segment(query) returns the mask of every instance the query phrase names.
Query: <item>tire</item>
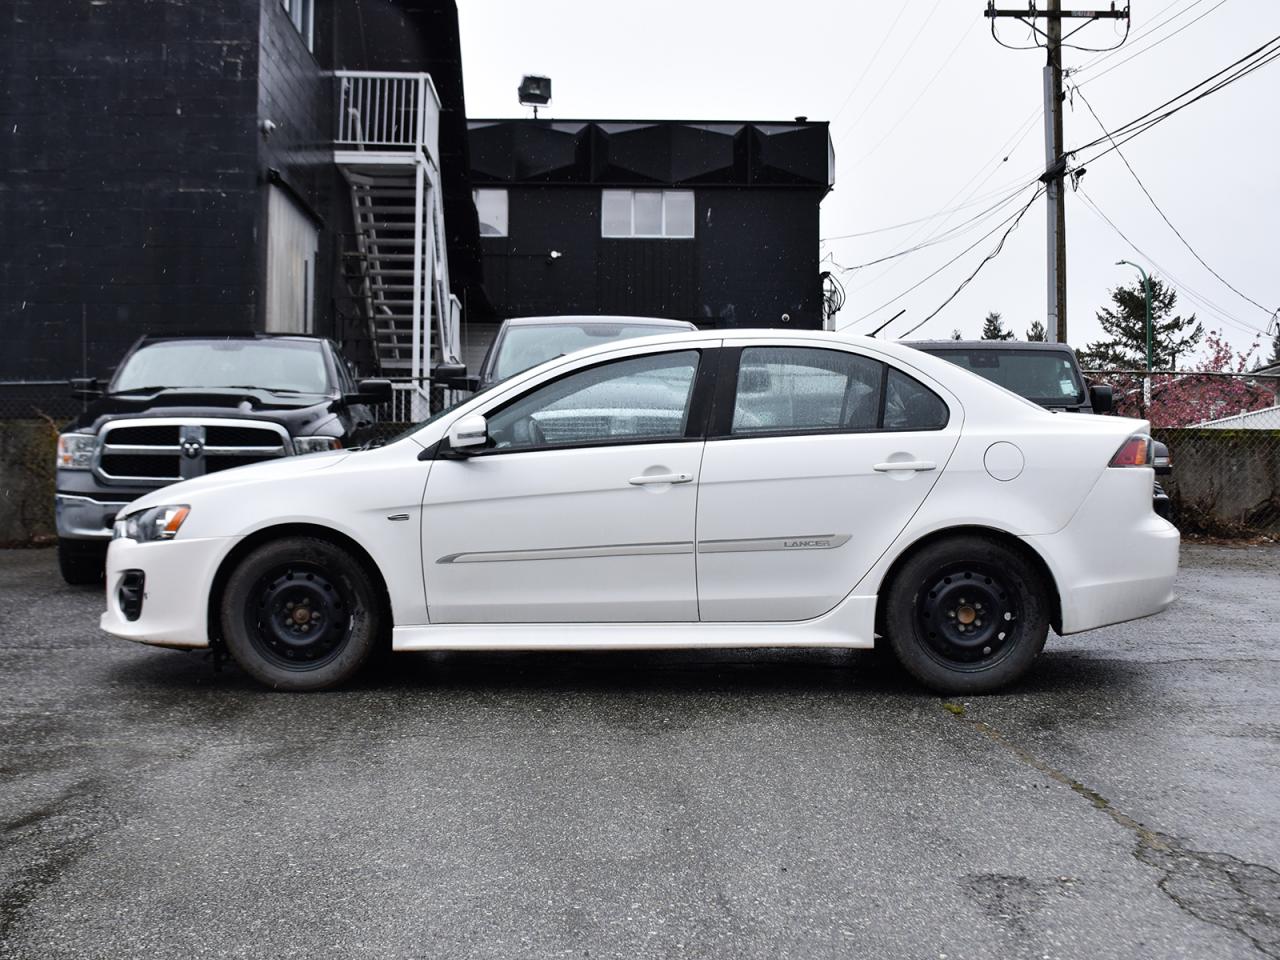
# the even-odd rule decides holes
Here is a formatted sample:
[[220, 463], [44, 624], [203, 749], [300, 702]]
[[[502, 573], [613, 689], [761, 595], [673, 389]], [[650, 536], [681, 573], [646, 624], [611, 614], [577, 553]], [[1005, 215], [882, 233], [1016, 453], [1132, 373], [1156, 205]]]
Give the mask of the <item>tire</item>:
[[890, 644], [901, 665], [922, 684], [940, 693], [959, 695], [989, 693], [1013, 683], [1026, 673], [1045, 645], [1050, 617], [1049, 589], [1038, 569], [1021, 553], [985, 536], [966, 535], [933, 542], [911, 557], [896, 574], [887, 594], [886, 624]]
[[102, 584], [104, 579], [107, 544], [103, 542], [87, 540], [74, 540], [60, 538], [57, 543], [57, 555], [60, 572], [65, 582], [70, 585], [81, 586]]
[[302, 536], [267, 542], [242, 559], [226, 582], [219, 613], [226, 646], [240, 667], [258, 681], [276, 690], [313, 691], [335, 686], [352, 678], [368, 661], [383, 634], [382, 627], [386, 619], [381, 591], [363, 565], [344, 549], [328, 541]]

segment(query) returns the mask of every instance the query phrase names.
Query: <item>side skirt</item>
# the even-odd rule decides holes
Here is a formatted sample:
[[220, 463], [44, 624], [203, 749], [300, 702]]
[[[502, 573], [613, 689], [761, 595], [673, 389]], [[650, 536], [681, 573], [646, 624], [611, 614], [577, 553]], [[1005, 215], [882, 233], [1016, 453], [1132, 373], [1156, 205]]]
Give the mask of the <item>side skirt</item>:
[[788, 622], [574, 623], [435, 624], [398, 626], [393, 629], [393, 651], [459, 650], [591, 650], [782, 647], [832, 647], [864, 649], [873, 648], [876, 597], [848, 597], [825, 615], [810, 620]]

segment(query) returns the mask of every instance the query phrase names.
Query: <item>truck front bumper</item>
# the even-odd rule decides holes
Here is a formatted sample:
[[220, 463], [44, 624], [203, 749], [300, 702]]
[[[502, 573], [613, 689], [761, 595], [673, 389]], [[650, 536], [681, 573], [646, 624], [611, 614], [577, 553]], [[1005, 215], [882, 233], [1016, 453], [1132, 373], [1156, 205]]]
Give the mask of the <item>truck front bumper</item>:
[[101, 500], [69, 494], [59, 493], [55, 497], [55, 510], [57, 534], [61, 539], [92, 540], [109, 541], [112, 536], [112, 527], [117, 514], [127, 506], [130, 500]]

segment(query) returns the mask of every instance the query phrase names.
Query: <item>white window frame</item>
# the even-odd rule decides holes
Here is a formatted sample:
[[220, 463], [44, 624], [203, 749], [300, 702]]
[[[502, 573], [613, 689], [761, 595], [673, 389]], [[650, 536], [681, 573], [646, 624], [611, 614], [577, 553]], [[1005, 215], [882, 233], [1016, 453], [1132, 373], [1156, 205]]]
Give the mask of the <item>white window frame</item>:
[[510, 214], [509, 191], [503, 188], [474, 188], [472, 192], [473, 196], [473, 205], [476, 209], [479, 219], [479, 193], [501, 194], [503, 198], [503, 213], [504, 227], [502, 231], [497, 233], [485, 233], [481, 232], [480, 237], [508, 237], [510, 233]]
[[313, 51], [315, 0], [281, 0], [281, 5], [292, 23], [303, 39], [309, 51]]
[[[695, 192], [691, 190], [673, 190], [660, 189], [606, 189], [601, 191], [601, 237], [611, 239], [693, 239], [696, 233], [696, 199]], [[636, 233], [635, 228], [635, 199], [638, 194], [656, 194], [663, 196], [661, 205], [662, 215], [661, 233]], [[607, 194], [627, 194], [629, 198], [629, 233], [605, 233], [604, 210], [605, 198]], [[694, 215], [689, 233], [682, 234], [669, 233], [667, 225], [668, 197], [675, 195], [688, 195], [694, 202]]]

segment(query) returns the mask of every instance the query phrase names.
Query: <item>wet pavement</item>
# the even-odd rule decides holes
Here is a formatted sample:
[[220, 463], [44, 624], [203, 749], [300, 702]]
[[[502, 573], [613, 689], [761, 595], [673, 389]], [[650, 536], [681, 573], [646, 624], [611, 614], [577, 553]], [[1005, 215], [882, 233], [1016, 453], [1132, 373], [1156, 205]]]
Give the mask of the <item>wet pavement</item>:
[[825, 651], [397, 656], [349, 690], [313, 695], [272, 694], [196, 655], [142, 648], [98, 633], [99, 594], [61, 585], [51, 551], [0, 551], [0, 957], [414, 957], [728, 957], [1041, 958], [1280, 957], [1280, 547], [1185, 547], [1178, 605], [1159, 618], [1051, 641], [1031, 678], [1010, 694], [951, 701], [922, 692], [874, 656]]

